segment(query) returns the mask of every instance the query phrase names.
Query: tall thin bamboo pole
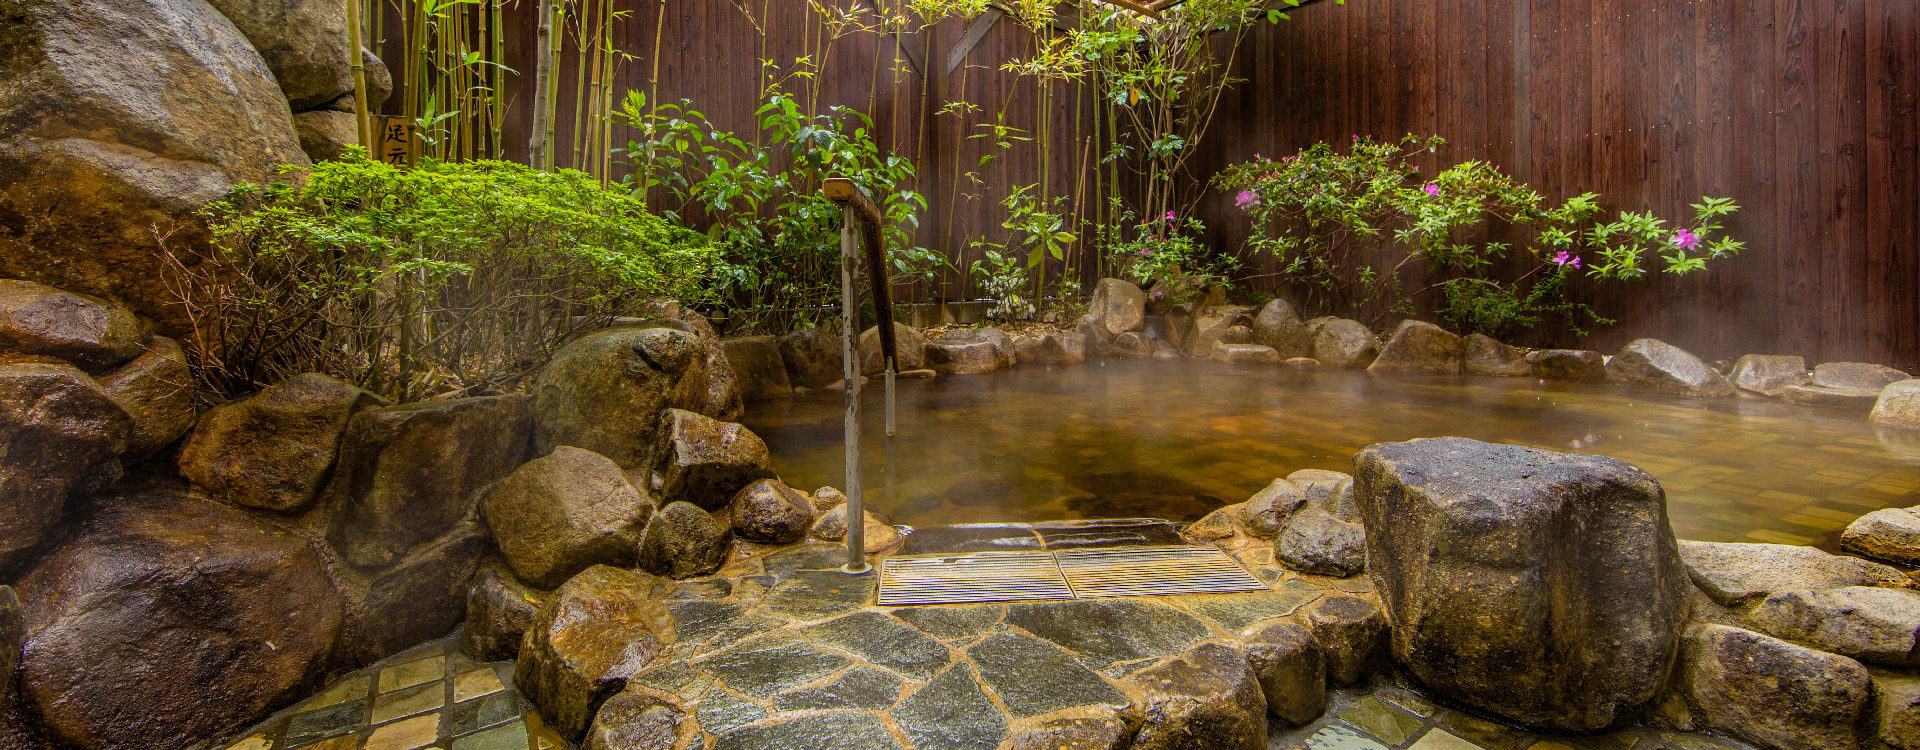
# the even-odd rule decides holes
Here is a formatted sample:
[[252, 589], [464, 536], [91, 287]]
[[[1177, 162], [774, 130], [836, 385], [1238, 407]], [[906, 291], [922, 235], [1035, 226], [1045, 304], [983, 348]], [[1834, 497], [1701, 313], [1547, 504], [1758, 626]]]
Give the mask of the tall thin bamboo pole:
[[371, 137], [367, 98], [366, 94], [367, 86], [362, 45], [362, 15], [361, 0], [349, 0], [348, 4], [351, 65], [354, 89], [355, 113], [358, 143], [364, 148], [371, 148]]

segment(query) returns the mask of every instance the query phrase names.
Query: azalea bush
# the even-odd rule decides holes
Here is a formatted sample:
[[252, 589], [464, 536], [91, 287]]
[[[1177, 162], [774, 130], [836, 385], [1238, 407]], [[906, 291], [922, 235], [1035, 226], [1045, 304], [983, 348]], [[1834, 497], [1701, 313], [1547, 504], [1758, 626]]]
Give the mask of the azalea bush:
[[1137, 222], [1131, 211], [1122, 211], [1121, 225], [1132, 224], [1131, 231], [1122, 232], [1109, 228], [1102, 231], [1111, 235], [1101, 245], [1110, 255], [1110, 263], [1119, 275], [1130, 278], [1149, 290], [1154, 303], [1175, 304], [1189, 302], [1204, 295], [1209, 289], [1229, 287], [1231, 274], [1240, 267], [1235, 259], [1212, 251], [1198, 238], [1206, 231], [1203, 223], [1191, 217], [1180, 219], [1173, 211]]
[[[1566, 299], [1567, 284], [1576, 274], [1607, 282], [1643, 279], [1651, 267], [1680, 276], [1705, 269], [1709, 262], [1738, 254], [1744, 243], [1723, 235], [1722, 221], [1739, 209], [1730, 199], [1704, 197], [1687, 220], [1673, 224], [1648, 212], [1623, 212], [1606, 221], [1599, 194], [1582, 193], [1553, 206], [1536, 191], [1485, 161], [1463, 161], [1427, 177], [1414, 162], [1418, 155], [1437, 152], [1445, 139], [1409, 135], [1395, 142], [1355, 136], [1345, 153], [1324, 142], [1277, 160], [1264, 157], [1230, 167], [1214, 177], [1214, 187], [1231, 192], [1251, 223], [1244, 251], [1276, 262], [1279, 282], [1305, 289], [1321, 307], [1374, 321], [1388, 314], [1410, 314], [1421, 295], [1442, 294], [1441, 315], [1465, 330], [1495, 334], [1530, 328], [1551, 316], [1581, 335], [1585, 324], [1611, 323], [1591, 309]], [[1441, 280], [1416, 289], [1406, 283], [1406, 271], [1421, 267]], [[1513, 226], [1525, 240], [1515, 243], [1487, 240], [1490, 228]], [[1524, 260], [1527, 269], [1509, 279], [1497, 276], [1515, 258]]]
[[604, 188], [597, 177], [571, 170], [544, 172], [508, 162], [425, 163], [405, 170], [370, 159], [356, 146], [341, 160], [316, 163], [301, 182], [242, 186], [202, 211], [212, 243], [201, 249], [160, 236], [166, 281], [194, 330], [183, 343], [207, 392], [229, 398], [302, 372], [319, 371], [396, 400], [503, 392], [519, 387], [562, 344], [668, 297], [698, 303], [725, 265], [706, 237], [669, 224], [626, 190]]

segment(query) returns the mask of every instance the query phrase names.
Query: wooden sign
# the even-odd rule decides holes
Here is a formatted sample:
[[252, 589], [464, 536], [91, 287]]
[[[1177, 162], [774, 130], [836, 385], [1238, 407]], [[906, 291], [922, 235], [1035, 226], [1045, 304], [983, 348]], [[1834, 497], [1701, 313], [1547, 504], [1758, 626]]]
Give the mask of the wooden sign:
[[407, 167], [417, 163], [418, 152], [413, 130], [413, 124], [401, 116], [373, 116], [374, 142], [371, 152], [373, 158], [392, 166]]

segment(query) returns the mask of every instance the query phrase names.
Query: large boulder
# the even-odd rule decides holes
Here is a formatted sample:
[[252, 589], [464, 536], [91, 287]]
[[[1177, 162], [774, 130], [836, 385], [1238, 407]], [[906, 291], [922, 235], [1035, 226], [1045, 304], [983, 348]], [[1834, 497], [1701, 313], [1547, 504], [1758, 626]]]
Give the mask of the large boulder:
[[343, 436], [339, 461], [326, 492], [331, 519], [327, 538], [349, 564], [362, 567], [383, 567], [397, 562], [411, 549], [450, 530], [473, 513], [480, 491], [512, 472], [525, 458], [529, 422], [526, 395], [515, 394], [424, 402], [362, 410], [350, 419]]
[[1920, 747], [1920, 676], [1912, 676], [1889, 674], [1875, 674], [1873, 678], [1874, 690], [1879, 705], [1876, 714], [1875, 728], [1881, 741], [1901, 750], [1915, 750]]
[[1738, 606], [1763, 598], [1776, 591], [1795, 590], [1824, 591], [1843, 587], [1902, 585], [1909, 579], [1897, 569], [1858, 558], [1835, 555], [1810, 547], [1775, 544], [1679, 541], [1679, 551], [1692, 581], [1714, 601], [1724, 606]]
[[1459, 374], [1462, 369], [1464, 350], [1460, 337], [1431, 323], [1409, 319], [1401, 322], [1387, 343], [1367, 369], [1371, 372], [1398, 372], [1444, 374]]
[[1740, 357], [1735, 363], [1729, 377], [1730, 382], [1741, 391], [1772, 397], [1780, 397], [1787, 387], [1804, 384], [1810, 380], [1803, 357], [1796, 355], [1768, 355], [1748, 354]]
[[968, 343], [929, 342], [925, 347], [925, 360], [934, 371], [942, 375], [966, 374], [990, 372], [1000, 368], [1002, 360], [999, 348], [989, 341], [977, 341]]
[[1868, 671], [1853, 659], [1797, 646], [1775, 638], [1724, 625], [1700, 624], [1688, 629], [1679, 667], [1679, 692], [1702, 728], [1723, 731], [1768, 750], [1858, 750], [1859, 728], [1868, 707], [1872, 687]]
[[104, 487], [121, 476], [119, 456], [125, 450], [133, 425], [125, 411], [89, 377], [71, 366], [51, 364], [0, 364], [0, 574], [20, 560], [54, 528], [69, 500]]
[[606, 566], [594, 566], [571, 579], [548, 599], [529, 626], [519, 654], [514, 677], [515, 685], [565, 739], [576, 742], [583, 738], [600, 703], [623, 689], [629, 679], [653, 664], [671, 644], [671, 621], [663, 604], [656, 598], [656, 578], [647, 574]]
[[8, 0], [0, 35], [9, 85], [0, 90], [0, 120], [8, 123], [0, 147], [0, 226], [16, 229], [0, 234], [0, 276], [36, 280], [59, 288], [121, 300], [176, 334], [189, 326], [168, 281], [154, 230], [188, 219], [173, 235], [171, 247], [177, 251], [204, 241], [190, 214], [240, 183], [271, 184], [280, 165], [308, 166], [293, 130], [290, 108], [270, 69], [239, 29], [204, 0], [97, 0], [86, 2]]
[[306, 373], [268, 387], [255, 394], [217, 406], [202, 415], [178, 456], [180, 473], [211, 498], [246, 506], [286, 512], [303, 511], [319, 496], [335, 464], [341, 437], [352, 414], [385, 403], [381, 398], [319, 373]]
[[526, 463], [495, 485], [481, 502], [481, 510], [508, 565], [519, 579], [544, 590], [556, 587], [580, 571], [598, 563], [627, 568], [635, 561], [642, 534], [655, 509], [651, 501], [631, 485], [619, 466], [601, 455], [570, 446], [559, 446], [551, 454]]
[[1164, 660], [1127, 678], [1139, 697], [1128, 709], [1140, 727], [1131, 747], [1137, 750], [1265, 750], [1267, 743], [1267, 707], [1262, 685], [1248, 659], [1233, 647], [1217, 643], [1202, 643], [1179, 655]]
[[1104, 278], [1097, 281], [1089, 303], [1088, 313], [1102, 330], [1109, 341], [1123, 333], [1143, 330], [1146, 311], [1146, 293], [1137, 286], [1120, 279]]
[[698, 393], [691, 409], [704, 415], [725, 421], [737, 420], [744, 412], [744, 403], [737, 377], [722, 341], [706, 316], [696, 310], [682, 309], [677, 316], [667, 315], [638, 323], [636, 327], [673, 329], [692, 334], [700, 339], [702, 352], [698, 363], [683, 376], [689, 393]]
[[1909, 566], [1920, 566], [1920, 505], [1913, 508], [1888, 508], [1868, 513], [1850, 523], [1841, 533], [1841, 546], [1846, 550], [1867, 556]]
[[209, 0], [211, 4], [233, 22], [261, 54], [294, 110], [305, 110], [324, 104], [353, 89], [352, 62], [347, 10], [342, 3], [323, 0]]
[[1548, 380], [1580, 382], [1600, 382], [1606, 380], [1606, 365], [1604, 356], [1598, 352], [1585, 350], [1549, 349], [1531, 352], [1526, 357], [1532, 377]]
[[[896, 352], [896, 373], [925, 368], [925, 339], [916, 329], [896, 321], [893, 325], [895, 334]], [[880, 373], [886, 369], [877, 325], [863, 332], [858, 341], [858, 355], [860, 359], [862, 375], [870, 375]]]
[[1831, 387], [1807, 384], [1787, 386], [1783, 389], [1782, 395], [1786, 402], [1823, 408], [1844, 409], [1860, 412], [1868, 412], [1876, 405], [1883, 388], [1853, 388]]
[[1294, 622], [1282, 621], [1262, 626], [1242, 639], [1245, 656], [1261, 685], [1269, 713], [1290, 726], [1304, 725], [1319, 717], [1324, 711], [1327, 700], [1327, 684], [1324, 652], [1310, 630]]
[[[989, 327], [957, 329], [940, 332], [929, 340], [929, 346], [936, 342], [947, 345], [983, 342], [992, 344], [995, 349], [996, 369], [1009, 369], [1015, 366], [1018, 361], [1017, 349], [1012, 337], [999, 328]], [[933, 354], [930, 348], [928, 354], [930, 361]]]
[[1375, 356], [1375, 346], [1372, 333], [1365, 325], [1353, 320], [1335, 318], [1322, 321], [1317, 326], [1309, 325], [1312, 341], [1312, 358], [1326, 365], [1337, 367], [1365, 367], [1371, 364]]
[[1463, 370], [1470, 374], [1503, 377], [1523, 377], [1531, 374], [1531, 366], [1520, 349], [1505, 344], [1485, 335], [1475, 333], [1463, 337]]
[[707, 511], [686, 502], [672, 502], [661, 508], [646, 525], [637, 552], [637, 567], [650, 573], [674, 579], [683, 579], [712, 573], [724, 563], [730, 547], [732, 531], [729, 524], [723, 524]]
[[1780, 591], [1769, 596], [1750, 613], [1748, 621], [1767, 634], [1873, 664], [1893, 666], [1920, 666], [1920, 592], [1899, 589], [1855, 586], [1823, 591]]
[[[1035, 349], [1033, 361], [1044, 364], [1068, 364], [1084, 362], [1088, 355], [1086, 339], [1082, 335], [1075, 333], [1048, 333], [1040, 338]], [[1027, 361], [1027, 357], [1023, 354], [1020, 361]]]
[[1920, 379], [1910, 379], [1885, 386], [1878, 397], [1869, 417], [1870, 422], [1876, 425], [1920, 431]]
[[625, 469], [651, 467], [661, 410], [671, 408], [699, 410], [706, 401], [706, 384], [703, 379], [705, 348], [697, 335], [673, 329], [623, 326], [591, 334], [562, 347], [537, 377], [532, 388], [534, 453], [545, 456], [559, 445], [570, 445], [607, 456]]
[[335, 653], [344, 665], [368, 664], [424, 642], [443, 636], [461, 622], [472, 576], [487, 545], [483, 529], [476, 523], [465, 523], [413, 550], [391, 567], [371, 575], [351, 568], [334, 570], [335, 583], [344, 598], [346, 618]]
[[17, 584], [30, 632], [21, 663], [21, 693], [52, 736], [76, 748], [137, 748], [163, 750], [188, 747], [242, 727], [289, 700], [322, 674], [342, 623], [342, 606], [309, 542], [255, 520], [231, 506], [168, 490], [99, 498], [80, 516], [71, 539], [32, 568]]
[[1813, 370], [1812, 384], [1819, 387], [1841, 389], [1879, 390], [1891, 384], [1913, 378], [1904, 371], [1878, 364], [1858, 362], [1836, 362], [1817, 365]]
[[1691, 353], [1656, 339], [1644, 338], [1630, 342], [1606, 364], [1606, 380], [1679, 395], [1703, 397], [1723, 397], [1733, 395], [1734, 389], [1726, 378]]
[[21, 355], [58, 359], [98, 375], [141, 354], [143, 336], [140, 323], [131, 311], [118, 304], [87, 295], [65, 291], [29, 281], [0, 279], [0, 356]]
[[1266, 304], [1253, 319], [1251, 326], [1252, 343], [1272, 348], [1284, 359], [1309, 356], [1311, 349], [1311, 342], [1304, 324], [1290, 303], [1282, 299], [1275, 299]]
[[1112, 344], [1118, 335], [1108, 332], [1093, 314], [1087, 314], [1078, 318], [1073, 331], [1086, 343], [1086, 355], [1090, 358], [1104, 359], [1111, 354]]
[[9, 707], [13, 706], [16, 689], [16, 675], [27, 634], [24, 612], [13, 589], [0, 584], [0, 716], [4, 716]]
[[494, 558], [482, 563], [474, 575], [466, 598], [465, 621], [460, 641], [462, 652], [479, 663], [516, 659], [525, 633], [551, 592], [536, 590], [520, 582], [502, 560]]
[[736, 377], [743, 401], [753, 401], [793, 396], [792, 383], [777, 342], [773, 336], [749, 336], [723, 339], [721, 345]]
[[777, 340], [781, 355], [789, 374], [790, 381], [795, 385], [818, 389], [844, 379], [844, 355], [842, 338], [838, 331], [825, 328], [796, 330], [780, 336]]
[[810, 501], [804, 495], [777, 479], [756, 480], [738, 492], [731, 502], [729, 511], [734, 535], [749, 541], [774, 544], [798, 541], [806, 535], [814, 519]]
[[98, 383], [132, 418], [132, 427], [124, 460], [130, 462], [150, 457], [182, 436], [192, 427], [197, 416], [195, 380], [184, 351], [178, 343], [166, 337], [155, 336], [149, 338], [148, 351], [114, 371], [98, 378]]
[[1153, 356], [1155, 347], [1154, 341], [1142, 332], [1128, 332], [1117, 336], [1110, 347], [1109, 356], [1119, 358], [1147, 358]]
[[768, 448], [760, 438], [742, 425], [717, 420], [686, 410], [670, 409], [661, 415], [661, 446], [656, 450], [658, 483], [655, 495], [660, 504], [684, 501], [712, 511], [724, 507], [739, 490], [756, 480], [775, 477]]
[[1355, 457], [1356, 485], [1368, 540], [1367, 565], [1393, 623], [1393, 653], [1414, 677], [1439, 693], [1525, 724], [1570, 731], [1591, 731], [1611, 726], [1624, 712], [1655, 697], [1665, 684], [1686, 615], [1684, 571], [1667, 518], [1664, 491], [1647, 473], [1618, 460], [1456, 438], [1438, 438], [1368, 446]]

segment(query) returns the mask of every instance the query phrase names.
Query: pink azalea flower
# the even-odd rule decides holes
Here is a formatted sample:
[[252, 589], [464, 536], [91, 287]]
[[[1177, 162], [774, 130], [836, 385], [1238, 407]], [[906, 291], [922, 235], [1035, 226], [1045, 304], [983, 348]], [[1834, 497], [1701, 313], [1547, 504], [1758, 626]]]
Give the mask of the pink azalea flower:
[[1236, 206], [1243, 209], [1251, 205], [1258, 204], [1258, 196], [1250, 191], [1240, 191], [1236, 197]]
[[1566, 251], [1560, 251], [1549, 261], [1556, 265], [1565, 268], [1579, 269], [1581, 266], [1581, 258], [1572, 255]]
[[1440, 189], [1438, 185], [1434, 183], [1429, 183], [1422, 188], [1427, 196], [1437, 198], [1440, 194]]
[[1673, 244], [1678, 247], [1685, 250], [1692, 250], [1698, 247], [1701, 241], [1700, 237], [1688, 229], [1682, 228], [1674, 235]]
[[1168, 211], [1163, 218], [1166, 221], [1170, 222], [1175, 220], [1175, 213], [1172, 211]]

